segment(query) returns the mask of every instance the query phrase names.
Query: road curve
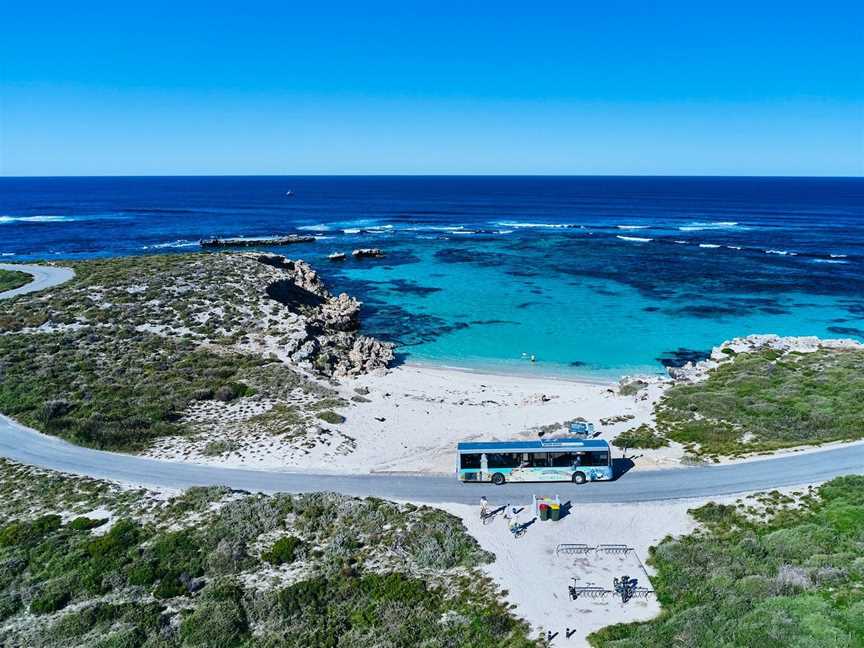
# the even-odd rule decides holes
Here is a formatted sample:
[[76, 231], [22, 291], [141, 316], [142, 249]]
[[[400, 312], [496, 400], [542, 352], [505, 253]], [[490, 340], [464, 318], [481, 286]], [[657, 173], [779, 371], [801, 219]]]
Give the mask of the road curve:
[[615, 481], [578, 486], [568, 483], [546, 484], [506, 484], [500, 487], [460, 483], [452, 476], [365, 475], [314, 474], [249, 470], [158, 460], [88, 449], [37, 432], [0, 415], [0, 455], [19, 462], [71, 473], [156, 487], [185, 488], [192, 486], [223, 485], [242, 490], [261, 492], [291, 492], [334, 491], [349, 495], [372, 496], [409, 501], [475, 503], [482, 493], [510, 499], [525, 499], [533, 493], [556, 493], [575, 502], [604, 502], [615, 503], [711, 497], [816, 482], [851, 473], [864, 473], [864, 444], [855, 444], [834, 449], [721, 466], [628, 472]]
[[6, 264], [0, 263], [0, 269], [24, 272], [33, 276], [33, 281], [16, 289], [0, 292], [0, 299], [10, 298], [19, 295], [44, 290], [68, 281], [74, 277], [74, 272], [71, 268], [25, 264]]
[[[578, 486], [567, 483], [547, 484], [507, 484], [501, 487], [460, 483], [452, 476], [352, 475], [296, 473], [251, 470], [157, 460], [84, 448], [37, 432], [0, 414], [0, 456], [23, 463], [85, 476], [157, 487], [186, 488], [191, 486], [222, 485], [237, 489], [260, 492], [291, 492], [334, 491], [349, 495], [431, 502], [475, 503], [482, 493], [511, 499], [525, 499], [533, 493], [556, 493], [575, 502], [603, 502], [616, 503], [713, 497], [818, 482], [841, 475], [864, 473], [864, 444], [854, 444], [830, 450], [798, 454], [721, 466], [628, 472], [613, 482]], [[35, 275], [34, 281], [23, 287], [0, 294], [0, 299], [53, 287], [72, 278], [75, 272], [68, 268], [0, 263], [0, 268], [19, 270]]]

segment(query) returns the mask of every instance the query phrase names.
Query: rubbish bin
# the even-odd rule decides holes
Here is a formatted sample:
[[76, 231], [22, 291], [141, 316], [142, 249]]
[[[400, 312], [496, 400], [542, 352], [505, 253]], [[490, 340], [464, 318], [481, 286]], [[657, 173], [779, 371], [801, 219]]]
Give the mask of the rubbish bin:
[[540, 504], [539, 507], [540, 520], [545, 521], [549, 519], [549, 506], [545, 504]]
[[549, 519], [553, 521], [559, 521], [560, 517], [560, 506], [556, 504], [552, 504], [550, 508], [549, 513]]

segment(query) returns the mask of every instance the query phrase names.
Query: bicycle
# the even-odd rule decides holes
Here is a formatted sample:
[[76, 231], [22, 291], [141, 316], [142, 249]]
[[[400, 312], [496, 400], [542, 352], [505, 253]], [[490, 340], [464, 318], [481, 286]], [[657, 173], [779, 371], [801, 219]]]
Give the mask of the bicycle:
[[480, 516], [481, 521], [483, 525], [487, 525], [493, 523], [497, 515], [497, 511], [494, 510], [490, 511], [485, 509], [481, 509]]
[[509, 530], [515, 539], [520, 538], [526, 534], [527, 530], [527, 526], [522, 524], [511, 524]]

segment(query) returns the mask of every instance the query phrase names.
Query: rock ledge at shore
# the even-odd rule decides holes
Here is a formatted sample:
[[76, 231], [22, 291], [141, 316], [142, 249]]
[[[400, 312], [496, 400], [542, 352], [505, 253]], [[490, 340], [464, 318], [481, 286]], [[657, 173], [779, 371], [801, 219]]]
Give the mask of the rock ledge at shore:
[[698, 382], [706, 379], [710, 371], [740, 354], [756, 352], [767, 349], [771, 349], [785, 353], [793, 352], [808, 353], [824, 349], [864, 349], [864, 344], [851, 339], [822, 339], [814, 336], [786, 337], [773, 334], [756, 334], [729, 340], [713, 348], [709, 358], [695, 363], [689, 362], [680, 367], [668, 367], [667, 372], [675, 382]]

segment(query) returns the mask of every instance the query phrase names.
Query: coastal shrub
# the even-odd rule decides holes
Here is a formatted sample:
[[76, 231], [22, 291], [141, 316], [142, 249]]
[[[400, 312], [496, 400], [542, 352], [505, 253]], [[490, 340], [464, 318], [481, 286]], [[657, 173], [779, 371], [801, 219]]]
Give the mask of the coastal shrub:
[[785, 354], [772, 349], [742, 354], [712, 370], [705, 381], [692, 384], [676, 384], [668, 390], [656, 409], [657, 428], [664, 436], [689, 446], [691, 451], [709, 456], [768, 451], [791, 446], [864, 438], [864, 351], [853, 349], [822, 349], [811, 353]]
[[632, 380], [622, 383], [619, 388], [619, 394], [623, 396], [633, 396], [643, 389], [648, 386], [648, 383], [638, 379], [636, 380]]
[[864, 533], [864, 475], [838, 478], [815, 490], [817, 495], [760, 520], [746, 515], [737, 506], [710, 504], [692, 511], [703, 529], [681, 538], [667, 538], [650, 551], [649, 561], [657, 573], [651, 580], [663, 607], [662, 614], [651, 621], [610, 626], [588, 636], [592, 646], [617, 648], [650, 645], [686, 645], [695, 648], [712, 648], [716, 646], [825, 646], [853, 648], [864, 644], [864, 592], [861, 578], [852, 567]]
[[70, 529], [78, 531], [88, 531], [103, 525], [107, 522], [107, 519], [93, 519], [85, 517], [78, 517], [70, 521], [68, 525]]
[[299, 538], [292, 536], [284, 536], [275, 542], [267, 551], [262, 554], [262, 559], [267, 562], [274, 565], [291, 564], [295, 559], [298, 551], [302, 546], [302, 542]]
[[13, 290], [29, 283], [34, 279], [31, 275], [23, 272], [10, 270], [0, 269], [0, 292], [4, 292], [8, 290]]
[[668, 439], [658, 435], [654, 429], [646, 424], [643, 424], [638, 427], [627, 430], [619, 434], [612, 442], [616, 447], [623, 449], [629, 448], [640, 449], [655, 449], [669, 445]]
[[144, 447], [155, 438], [183, 433], [181, 413], [193, 402], [207, 393], [213, 393], [224, 401], [254, 394], [254, 388], [233, 379], [241, 369], [256, 366], [261, 360], [254, 356], [216, 354], [208, 350], [198, 349], [181, 339], [169, 339], [147, 333], [138, 333], [130, 340], [79, 331], [49, 334], [0, 335], [0, 355], [4, 363], [4, 380], [0, 382], [0, 410], [49, 434], [57, 435], [79, 444], [110, 450], [134, 450]]
[[30, 611], [34, 614], [49, 614], [58, 611], [67, 605], [72, 598], [69, 584], [67, 580], [58, 578], [49, 581], [43, 584], [41, 588], [30, 604]]
[[340, 424], [345, 422], [345, 417], [331, 410], [325, 410], [317, 414], [318, 418], [328, 423], [333, 424]]
[[230, 440], [222, 439], [208, 442], [203, 448], [202, 453], [205, 456], [216, 456], [239, 449], [239, 444]]
[[[192, 489], [166, 502], [142, 491], [125, 491], [97, 482], [26, 469], [25, 474], [0, 460], [0, 490], [15, 476], [29, 475], [26, 514], [42, 510], [90, 510], [102, 506], [116, 522], [101, 536], [87, 533], [94, 521], [81, 517], [64, 525], [59, 515], [11, 518], [21, 504], [0, 496], [0, 519], [8, 520], [0, 531], [7, 544], [0, 544], [0, 615], [4, 644], [45, 648], [56, 646], [162, 648], [236, 646], [324, 648], [360, 646], [464, 646], [528, 648], [527, 625], [513, 616], [494, 588], [473, 568], [489, 559], [454, 516], [441, 511], [373, 499], [358, 499], [331, 493], [252, 495], [217, 487]], [[306, 579], [287, 586], [263, 559], [246, 551], [263, 533], [277, 538], [264, 554], [273, 562], [289, 563], [303, 557]], [[422, 578], [409, 574], [422, 567]], [[375, 573], [363, 567], [375, 563]]]

